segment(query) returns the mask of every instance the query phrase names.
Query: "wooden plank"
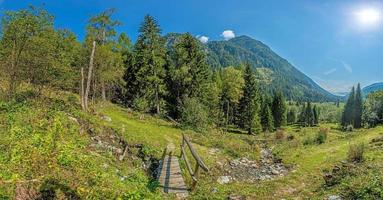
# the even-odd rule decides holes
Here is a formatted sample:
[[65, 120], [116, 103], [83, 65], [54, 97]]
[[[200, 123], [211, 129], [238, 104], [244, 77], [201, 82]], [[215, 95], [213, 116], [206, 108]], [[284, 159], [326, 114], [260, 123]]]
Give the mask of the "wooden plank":
[[160, 186], [163, 187], [163, 191], [166, 193], [171, 193], [180, 194], [183, 196], [187, 196], [188, 194], [188, 190], [183, 178], [182, 175], [179, 163], [178, 162], [178, 158], [173, 156], [169, 156], [167, 154], [164, 158], [164, 160], [160, 162], [158, 181], [160, 182]]

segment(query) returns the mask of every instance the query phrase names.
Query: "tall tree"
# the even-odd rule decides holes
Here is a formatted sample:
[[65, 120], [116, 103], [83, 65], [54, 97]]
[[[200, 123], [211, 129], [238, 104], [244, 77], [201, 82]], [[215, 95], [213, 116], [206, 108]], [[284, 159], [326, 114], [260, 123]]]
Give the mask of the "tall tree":
[[169, 66], [168, 75], [168, 84], [170, 107], [171, 113], [175, 118], [179, 118], [179, 105], [183, 104], [184, 100], [187, 98], [198, 98], [202, 103], [206, 104], [207, 91], [210, 75], [210, 71], [207, 64], [205, 55], [199, 42], [190, 34], [186, 33], [179, 37], [176, 41], [170, 53], [172, 62]]
[[147, 101], [151, 110], [158, 114], [160, 113], [164, 103], [164, 95], [166, 94], [165, 77], [166, 73], [165, 69], [166, 59], [166, 53], [165, 42], [161, 35], [161, 31], [159, 26], [155, 19], [151, 16], [147, 14], [139, 30], [140, 34], [134, 47], [135, 61], [134, 66], [135, 76], [137, 80], [138, 91], [135, 91], [135, 98], [140, 98]]
[[306, 111], [305, 115], [306, 121], [307, 126], [312, 127], [314, 124], [314, 116], [313, 109], [311, 103], [312, 102], [307, 102], [306, 110], [305, 113]]
[[264, 132], [265, 131], [272, 132], [274, 129], [274, 122], [272, 112], [270, 108], [270, 101], [268, 97], [264, 97], [262, 101], [261, 112], [261, 124]]
[[272, 105], [272, 109], [274, 121], [274, 124], [275, 128], [279, 128], [285, 125], [286, 125], [286, 121], [287, 115], [286, 117], [287, 108], [285, 100], [283, 95], [281, 91], [277, 91], [274, 97]]
[[222, 72], [222, 83], [221, 102], [221, 106], [222, 110], [226, 117], [226, 124], [232, 123], [234, 119], [233, 118], [234, 113], [238, 103], [243, 94], [243, 90], [244, 82], [242, 71], [234, 68], [235, 67], [226, 67]]
[[243, 88], [243, 96], [240, 100], [239, 107], [240, 111], [240, 115], [239, 126], [247, 130], [250, 135], [255, 131], [257, 131], [261, 128], [260, 121], [259, 113], [260, 107], [260, 97], [258, 93], [258, 90], [256, 86], [256, 80], [252, 70], [251, 65], [247, 63], [245, 67], [244, 78], [245, 84]]
[[288, 111], [287, 116], [287, 122], [288, 124], [292, 124], [296, 123], [296, 113], [295, 109], [292, 108]]
[[[35, 76], [36, 72], [45, 68], [35, 68], [35, 64], [42, 63], [44, 57], [40, 55], [47, 56], [47, 49], [39, 48], [38, 43], [46, 44], [46, 38], [44, 34], [48, 32], [52, 33], [53, 23], [53, 17], [44, 10], [31, 7], [27, 9], [16, 11], [7, 11], [2, 18], [1, 57], [2, 67], [3, 69], [1, 75], [4, 79], [8, 81], [8, 94], [9, 98], [12, 98], [19, 84], [23, 81], [33, 78], [37, 79], [39, 77]], [[35, 49], [41, 50], [37, 52], [34, 52]], [[44, 73], [50, 72], [45, 69]], [[30, 62], [29, 58], [34, 58]], [[30, 73], [34, 76], [32, 78]], [[50, 37], [53, 34], [49, 34]], [[44, 76], [40, 78], [45, 78]]]
[[349, 125], [354, 125], [354, 119], [355, 113], [354, 115], [355, 109], [355, 87], [352, 87], [352, 89], [350, 93], [347, 101], [344, 107], [344, 108], [341, 119], [341, 124], [344, 128], [345, 127]]
[[314, 105], [313, 110], [313, 125], [318, 125], [319, 123], [319, 111], [316, 105]]
[[360, 83], [358, 83], [355, 95], [354, 106], [354, 127], [356, 128], [360, 128], [362, 127], [362, 123], [363, 105], [362, 92], [361, 90]]
[[[115, 28], [121, 24], [119, 21], [111, 19], [114, 13], [114, 9], [108, 9], [95, 16], [90, 18], [87, 28], [87, 42], [92, 44], [91, 46], [92, 48], [91, 52], [95, 52], [93, 64], [96, 65], [97, 70], [94, 70], [94, 75], [96, 76], [94, 82], [98, 80], [101, 90], [101, 96], [103, 100], [106, 100], [106, 90], [108, 86], [108, 83], [115, 83], [116, 78], [121, 83], [122, 66], [122, 59], [118, 53], [114, 51], [116, 48], [116, 44], [115, 39], [116, 33]], [[96, 46], [93, 44], [95, 41], [98, 46], [98, 51], [95, 50]], [[93, 68], [93, 66], [89, 66], [89, 68]]]

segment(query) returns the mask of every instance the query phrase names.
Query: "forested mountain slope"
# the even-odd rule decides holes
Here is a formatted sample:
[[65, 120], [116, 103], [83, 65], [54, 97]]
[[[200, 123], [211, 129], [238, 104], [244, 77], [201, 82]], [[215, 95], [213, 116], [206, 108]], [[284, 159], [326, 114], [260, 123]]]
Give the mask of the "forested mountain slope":
[[383, 90], [383, 83], [381, 82], [379, 83], [375, 83], [371, 85], [367, 86], [362, 89], [363, 95], [366, 96], [371, 93], [374, 92], [378, 91]]
[[[322, 88], [311, 79], [297, 69], [285, 59], [281, 57], [274, 52], [266, 45], [261, 42], [246, 36], [240, 36], [227, 41], [215, 41], [209, 42], [205, 45], [207, 53], [207, 58], [209, 65], [213, 68], [219, 68], [231, 66], [237, 66], [244, 62], [248, 62], [255, 68], [258, 75], [267, 80], [267, 83], [261, 85], [264, 91], [274, 91], [278, 89], [282, 90], [287, 99], [307, 101], [305, 100], [316, 101], [336, 101], [339, 97], [330, 93]], [[181, 34], [171, 33], [165, 36], [166, 37], [168, 48], [172, 45], [176, 39]]]

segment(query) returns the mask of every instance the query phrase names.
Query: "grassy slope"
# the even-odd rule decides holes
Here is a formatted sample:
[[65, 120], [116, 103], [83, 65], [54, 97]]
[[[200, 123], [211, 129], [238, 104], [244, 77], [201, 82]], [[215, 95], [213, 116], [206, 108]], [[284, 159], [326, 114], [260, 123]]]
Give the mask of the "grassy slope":
[[[86, 122], [94, 129], [95, 135], [102, 134], [109, 134], [111, 130], [132, 144], [144, 144], [145, 152], [159, 159], [168, 142], [172, 142], [178, 147], [181, 141], [181, 133], [185, 132], [192, 140], [195, 147], [212, 171], [202, 174], [200, 182], [196, 192], [192, 194], [191, 199], [222, 199], [232, 193], [245, 195], [251, 198], [261, 199], [290, 198], [315, 198], [320, 199], [331, 194], [337, 194], [341, 187], [323, 188], [322, 170], [330, 168], [346, 158], [349, 143], [364, 141], [366, 143], [383, 132], [383, 127], [346, 134], [339, 131], [332, 127], [326, 144], [302, 146], [303, 141], [308, 137], [313, 137], [319, 128], [308, 128], [300, 130], [289, 126], [286, 132], [295, 136], [295, 140], [289, 141], [285, 140], [280, 142], [271, 144], [278, 155], [287, 163], [293, 165], [293, 172], [286, 177], [271, 181], [261, 182], [257, 184], [243, 183], [233, 183], [226, 185], [219, 185], [216, 181], [223, 171], [216, 162], [224, 162], [239, 157], [248, 157], [253, 160], [259, 158], [259, 147], [253, 144], [255, 139], [263, 138], [265, 135], [251, 136], [230, 133], [226, 134], [212, 131], [208, 134], [196, 133], [192, 131], [184, 131], [163, 120], [148, 116], [141, 120], [138, 114], [108, 103], [98, 104], [95, 109], [99, 116], [89, 115], [82, 113], [73, 104], [75, 96], [68, 94], [60, 94], [60, 100], [53, 98], [46, 100], [29, 100], [22, 103], [0, 103], [0, 199], [13, 197], [16, 185], [31, 186], [41, 190], [54, 179], [63, 191], [71, 189], [81, 198], [115, 198], [124, 196], [138, 199], [173, 198], [169, 196], [163, 196], [153, 185], [140, 167], [141, 163], [136, 160], [119, 161], [112, 153], [88, 148], [91, 143], [89, 134], [80, 131], [80, 125], [68, 119], [68, 115], [78, 118], [81, 123]], [[380, 150], [368, 148], [366, 162], [360, 167], [382, 163], [383, 157]], [[111, 117], [112, 123], [99, 118], [102, 114]], [[348, 182], [362, 182], [360, 177], [353, 177]], [[213, 154], [208, 151], [213, 148], [217, 148], [220, 152]], [[191, 178], [184, 174], [189, 184]], [[27, 182], [36, 178], [36, 182]], [[371, 171], [366, 166], [366, 173]], [[212, 193], [213, 187], [218, 192]], [[273, 137], [272, 133], [265, 137]]]

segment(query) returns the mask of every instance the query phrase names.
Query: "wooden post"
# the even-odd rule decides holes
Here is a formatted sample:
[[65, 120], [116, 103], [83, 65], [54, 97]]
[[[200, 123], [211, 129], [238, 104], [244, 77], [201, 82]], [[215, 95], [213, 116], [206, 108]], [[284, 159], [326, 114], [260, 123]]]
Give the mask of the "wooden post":
[[194, 177], [191, 189], [193, 191], [195, 191], [195, 189], [197, 185], [198, 178], [199, 172], [199, 165], [197, 161], [196, 166], [196, 168], [194, 172]]

